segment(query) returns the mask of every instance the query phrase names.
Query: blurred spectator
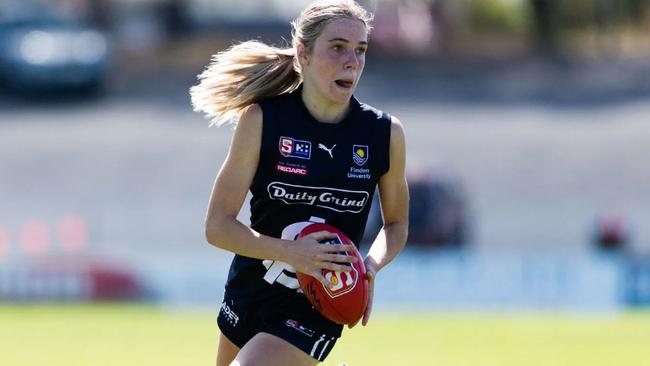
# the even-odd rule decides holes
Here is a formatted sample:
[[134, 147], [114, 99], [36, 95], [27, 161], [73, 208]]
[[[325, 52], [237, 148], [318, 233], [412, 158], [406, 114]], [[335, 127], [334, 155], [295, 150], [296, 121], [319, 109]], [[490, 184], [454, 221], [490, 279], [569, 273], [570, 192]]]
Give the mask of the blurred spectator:
[[112, 21], [114, 16], [113, 11], [113, 6], [111, 0], [91, 0], [89, 7], [89, 19], [90, 23], [103, 30], [107, 30], [111, 29], [112, 25]]
[[411, 197], [409, 214], [410, 226], [408, 241], [409, 245], [430, 246], [459, 246], [465, 244], [467, 240], [467, 227], [465, 195], [458, 181], [453, 177], [438, 173], [427, 173], [418, 175], [409, 174], [409, 188]]
[[189, 28], [189, 24], [187, 12], [187, 0], [168, 0], [160, 3], [158, 6], [158, 12], [163, 22], [166, 33], [170, 37], [178, 36], [184, 34]]
[[422, 53], [430, 51], [433, 38], [433, 24], [428, 2], [416, 0], [404, 0], [398, 4], [397, 12], [399, 21], [399, 35], [404, 45], [412, 52]]
[[598, 249], [610, 251], [616, 251], [625, 249], [629, 239], [629, 229], [627, 221], [622, 216], [610, 213], [606, 213], [597, 218], [595, 226], [593, 241], [595, 245]]
[[557, 0], [530, 0], [534, 22], [533, 26], [534, 30], [535, 46], [539, 52], [553, 54], [556, 50], [556, 32], [557, 24], [554, 24], [557, 13]]
[[446, 48], [449, 40], [450, 28], [447, 0], [398, 0], [392, 1], [379, 2], [375, 14], [375, 21], [377, 25], [373, 31], [372, 36], [373, 40], [380, 49], [390, 52], [407, 52], [413, 54], [428, 54], [435, 53]]
[[[427, 247], [431, 248], [456, 247], [464, 245], [468, 242], [469, 236], [467, 199], [465, 192], [457, 178], [450, 174], [439, 170], [420, 170], [407, 173], [407, 177], [410, 195], [409, 216], [409, 230], [407, 246]], [[382, 223], [379, 207], [379, 198], [375, 197], [364, 236], [364, 242], [370, 242], [380, 230]]]

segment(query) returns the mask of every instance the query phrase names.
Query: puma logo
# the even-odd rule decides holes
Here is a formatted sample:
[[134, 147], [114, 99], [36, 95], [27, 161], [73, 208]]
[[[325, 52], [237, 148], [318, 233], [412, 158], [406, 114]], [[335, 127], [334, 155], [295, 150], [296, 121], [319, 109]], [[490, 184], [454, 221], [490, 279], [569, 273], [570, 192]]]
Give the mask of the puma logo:
[[325, 145], [324, 145], [321, 143], [319, 143], [318, 148], [324, 150], [328, 152], [331, 158], [333, 158], [333, 154], [332, 151], [336, 145], [335, 143], [331, 148], [328, 149]]

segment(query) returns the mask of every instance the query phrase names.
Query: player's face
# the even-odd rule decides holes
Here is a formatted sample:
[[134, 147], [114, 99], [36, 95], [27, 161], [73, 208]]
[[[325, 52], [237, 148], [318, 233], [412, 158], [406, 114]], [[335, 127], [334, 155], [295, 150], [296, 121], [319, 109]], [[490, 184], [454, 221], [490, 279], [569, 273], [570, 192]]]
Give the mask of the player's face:
[[311, 53], [307, 52], [302, 59], [303, 74], [305, 85], [311, 84], [312, 89], [330, 102], [337, 104], [344, 104], [348, 102], [357, 85], [365, 65], [365, 55], [367, 47], [367, 30], [364, 23], [354, 19], [343, 18], [332, 21], [326, 25], [320, 36], [316, 39]]

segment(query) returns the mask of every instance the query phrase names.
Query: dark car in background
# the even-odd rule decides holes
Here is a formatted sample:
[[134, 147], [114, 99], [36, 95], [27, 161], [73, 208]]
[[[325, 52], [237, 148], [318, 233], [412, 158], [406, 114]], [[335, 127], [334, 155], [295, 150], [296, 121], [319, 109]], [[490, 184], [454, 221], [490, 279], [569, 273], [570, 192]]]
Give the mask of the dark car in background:
[[105, 81], [109, 60], [109, 46], [107, 38], [103, 33], [86, 26], [41, 12], [31, 12], [20, 16], [4, 17], [0, 13], [0, 82], [10, 90], [21, 91], [76, 89], [99, 90]]

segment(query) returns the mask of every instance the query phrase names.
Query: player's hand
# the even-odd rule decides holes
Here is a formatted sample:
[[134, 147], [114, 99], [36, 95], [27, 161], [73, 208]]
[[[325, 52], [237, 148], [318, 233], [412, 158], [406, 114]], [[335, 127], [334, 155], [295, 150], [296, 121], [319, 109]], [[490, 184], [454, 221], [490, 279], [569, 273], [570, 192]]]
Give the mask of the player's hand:
[[[364, 327], [368, 324], [372, 312], [374, 291], [374, 284], [376, 275], [378, 271], [376, 262], [373, 258], [367, 257], [364, 261], [365, 268], [366, 270], [365, 277], [368, 281], [368, 302], [362, 318], [360, 319]], [[348, 324], [348, 328], [352, 328], [357, 325], [358, 321], [354, 323], [349, 325]]]
[[305, 236], [296, 240], [295, 245], [290, 248], [289, 259], [285, 262], [290, 265], [297, 271], [307, 274], [315, 278], [325, 286], [329, 287], [333, 284], [326, 280], [322, 273], [323, 270], [341, 271], [341, 272], [350, 270], [349, 264], [356, 262], [357, 258], [354, 256], [345, 254], [345, 252], [355, 249], [354, 245], [338, 244], [322, 244], [318, 241], [335, 238], [337, 234], [325, 231], [319, 231]]

